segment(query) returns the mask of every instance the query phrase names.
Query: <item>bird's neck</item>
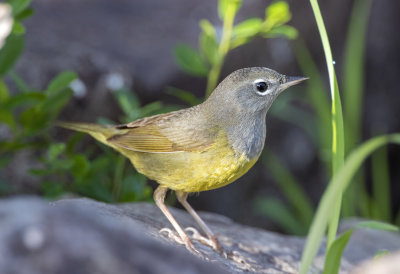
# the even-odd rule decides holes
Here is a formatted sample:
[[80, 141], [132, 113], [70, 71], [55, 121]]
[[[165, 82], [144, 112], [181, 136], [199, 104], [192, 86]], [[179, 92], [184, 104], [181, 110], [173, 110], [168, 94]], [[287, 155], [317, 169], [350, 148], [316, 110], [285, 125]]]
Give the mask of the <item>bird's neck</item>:
[[234, 150], [238, 152], [247, 156], [251, 160], [259, 157], [263, 149], [265, 141], [266, 133], [265, 113], [261, 113], [255, 117], [242, 117], [239, 122], [231, 125], [227, 129], [227, 133], [228, 139]]
[[244, 154], [250, 159], [258, 158], [261, 153], [264, 146], [266, 133], [266, 126], [265, 121], [268, 108], [255, 113], [253, 112], [247, 112], [239, 106], [233, 104], [228, 107], [224, 107], [225, 103], [216, 104], [217, 99], [213, 101], [204, 102], [199, 109], [202, 113], [201, 117], [207, 117], [205, 120], [209, 126], [216, 126], [222, 129], [225, 129], [230, 144], [234, 150], [240, 154]]

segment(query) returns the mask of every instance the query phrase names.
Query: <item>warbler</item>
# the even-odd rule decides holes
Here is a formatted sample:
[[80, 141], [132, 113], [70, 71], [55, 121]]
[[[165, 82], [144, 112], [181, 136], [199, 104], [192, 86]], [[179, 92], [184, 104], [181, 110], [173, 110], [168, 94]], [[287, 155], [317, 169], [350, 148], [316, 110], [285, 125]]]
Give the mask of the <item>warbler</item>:
[[178, 200], [193, 217], [208, 237], [203, 237], [198, 233], [194, 233], [196, 239], [218, 251], [223, 250], [215, 235], [187, 202], [188, 193], [206, 191], [222, 187], [236, 180], [248, 171], [258, 159], [264, 146], [266, 133], [266, 114], [271, 105], [281, 92], [291, 86], [299, 83], [309, 78], [303, 77], [291, 77], [283, 75], [271, 69], [260, 67], [251, 67], [237, 70], [229, 75], [218, 85], [210, 96], [202, 103], [193, 107], [140, 119], [127, 124], [107, 126], [87, 123], [57, 122], [58, 126], [87, 133], [99, 141], [113, 148], [127, 157], [138, 171], [159, 184], [153, 195], [156, 204], [170, 222], [179, 235], [174, 237], [187, 247], [190, 251], [197, 252], [188, 236], [172, 215], [164, 203], [166, 193], [170, 189], [175, 191]]

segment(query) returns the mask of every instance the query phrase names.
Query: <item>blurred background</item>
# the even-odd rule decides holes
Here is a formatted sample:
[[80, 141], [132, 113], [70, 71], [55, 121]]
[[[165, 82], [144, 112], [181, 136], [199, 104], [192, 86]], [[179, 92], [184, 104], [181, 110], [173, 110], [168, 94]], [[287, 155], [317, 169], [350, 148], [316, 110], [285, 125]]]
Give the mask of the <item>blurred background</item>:
[[[4, 197], [19, 194], [37, 194], [52, 199], [69, 196], [85, 196], [108, 202], [152, 201], [151, 191], [156, 185], [137, 173], [125, 159], [88, 137], [52, 127], [51, 123], [54, 119], [106, 123], [122, 123], [145, 116], [190, 106], [202, 101], [211, 84], [207, 82], [213, 68], [221, 68], [219, 80], [240, 67], [265, 66], [287, 75], [311, 77], [308, 83], [291, 89], [277, 98], [267, 118], [267, 135], [266, 148], [260, 160], [247, 174], [229, 186], [190, 197], [189, 201], [195, 209], [223, 214], [238, 222], [291, 234], [304, 235], [316, 206], [330, 178], [330, 98], [325, 60], [312, 11], [308, 1], [277, 2], [256, 0], [245, 0], [235, 14], [231, 48], [225, 55], [217, 52], [224, 31], [223, 22], [227, 17], [218, 1], [152, 0], [141, 1], [35, 0], [14, 16], [22, 28], [13, 29], [13, 44], [8, 40], [0, 55], [1, 92], [0, 131], [0, 195]], [[343, 106], [347, 152], [373, 136], [400, 131], [400, 95], [397, 82], [400, 71], [400, 38], [398, 34], [400, 2], [387, 0], [319, 1], [331, 43]], [[378, 151], [365, 164], [345, 196], [343, 215], [380, 219], [400, 224], [400, 147], [389, 146]], [[8, 56], [17, 51], [18, 58], [8, 66], [1, 66], [1, 62], [10, 62]], [[173, 195], [168, 198], [171, 205], [176, 203]]]

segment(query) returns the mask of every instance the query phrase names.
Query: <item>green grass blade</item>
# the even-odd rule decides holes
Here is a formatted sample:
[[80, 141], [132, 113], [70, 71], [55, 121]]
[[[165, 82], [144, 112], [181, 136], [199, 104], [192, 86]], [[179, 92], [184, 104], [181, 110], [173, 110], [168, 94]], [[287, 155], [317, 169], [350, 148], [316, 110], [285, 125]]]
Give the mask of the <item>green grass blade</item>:
[[337, 274], [339, 271], [341, 258], [344, 250], [347, 244], [350, 239], [354, 229], [350, 229], [338, 237], [332, 244], [328, 251], [325, 259], [325, 263], [324, 267], [323, 274]]
[[[347, 35], [343, 68], [343, 95], [345, 130], [346, 151], [349, 151], [360, 143], [362, 131], [362, 111], [364, 87], [365, 67], [365, 48], [366, 30], [368, 25], [368, 21], [372, 0], [356, 0], [353, 5]], [[355, 183], [344, 193], [343, 206], [343, 216], [354, 216], [359, 209], [362, 216], [370, 217], [370, 200], [366, 188], [364, 174], [361, 169], [354, 179]], [[372, 209], [376, 209], [374, 206]]]
[[[334, 93], [332, 105], [332, 174], [336, 174], [337, 171], [343, 166], [344, 160], [345, 147], [344, 142], [344, 132], [342, 110], [339, 92], [336, 76], [335, 72], [333, 70], [334, 84]], [[332, 216], [328, 230], [327, 246], [328, 248], [332, 244], [336, 237], [337, 229], [339, 221], [342, 201], [342, 197], [343, 193], [340, 193], [337, 198], [336, 203], [334, 207], [334, 215]], [[331, 66], [333, 67], [333, 63]]]
[[303, 251], [300, 269], [300, 274], [306, 274], [312, 263], [316, 255], [329, 221], [333, 214], [332, 209], [337, 204], [337, 197], [346, 189], [355, 173], [367, 156], [368, 156], [378, 148], [389, 143], [394, 143], [400, 145], [400, 134], [390, 134], [376, 137], [362, 144], [349, 155], [344, 164], [335, 175], [330, 182], [321, 200], [310, 229], [305, 247]]
[[395, 225], [388, 223], [377, 221], [372, 220], [370, 221], [365, 221], [359, 222], [356, 226], [356, 227], [361, 228], [370, 228], [378, 230], [382, 230], [395, 232], [399, 231], [399, 227]]
[[350, 150], [360, 141], [361, 131], [361, 121], [364, 84], [365, 67], [364, 60], [366, 32], [369, 13], [372, 2], [372, 0], [356, 0], [353, 6], [347, 35], [344, 61], [343, 68], [343, 100], [345, 113], [346, 129], [352, 129], [350, 130], [346, 130], [346, 139], [347, 149]]
[[311, 201], [310, 201], [305, 192], [290, 172], [279, 160], [272, 152], [263, 153], [262, 160], [275, 180], [289, 202], [291, 206], [296, 213], [297, 219], [302, 223], [303, 227], [308, 227], [312, 221], [312, 217], [314, 212]]
[[[330, 163], [331, 159], [327, 155], [326, 151], [329, 150], [331, 142], [331, 130], [330, 123], [331, 125], [330, 105], [328, 97], [324, 91], [326, 90], [322, 77], [313, 59], [304, 42], [299, 40], [294, 48], [296, 54], [296, 58], [299, 65], [304, 74], [312, 77], [306, 82], [308, 99], [315, 112], [315, 117], [317, 118], [318, 140], [318, 145], [320, 159], [325, 163]], [[330, 170], [330, 165], [327, 169]]]
[[264, 198], [259, 198], [255, 200], [254, 204], [255, 212], [266, 216], [281, 228], [287, 233], [293, 235], [304, 235], [307, 231], [307, 226], [304, 226], [293, 214], [292, 210], [287, 207], [281, 200], [276, 199], [272, 197], [266, 197]]
[[[342, 110], [338, 86], [334, 67], [332, 54], [327, 33], [319, 7], [317, 0], [310, 0], [322, 42], [328, 71], [332, 102], [332, 174], [335, 174], [339, 168], [343, 165], [344, 159], [344, 134]], [[327, 243], [328, 247], [335, 240], [338, 222], [339, 222], [340, 213], [342, 197], [342, 193], [339, 193], [336, 205], [333, 207], [335, 213], [332, 218], [329, 226]]]
[[390, 183], [390, 178], [387, 148], [385, 147], [377, 151], [372, 157], [372, 179], [373, 195], [374, 207], [376, 207], [375, 212], [374, 218], [379, 219], [386, 221], [390, 221], [392, 215], [391, 206]]

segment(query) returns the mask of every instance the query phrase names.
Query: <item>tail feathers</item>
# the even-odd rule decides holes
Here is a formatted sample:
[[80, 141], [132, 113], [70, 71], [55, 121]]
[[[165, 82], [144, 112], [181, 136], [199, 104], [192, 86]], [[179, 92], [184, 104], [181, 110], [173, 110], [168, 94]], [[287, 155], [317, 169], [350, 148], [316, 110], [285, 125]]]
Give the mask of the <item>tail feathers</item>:
[[61, 127], [72, 130], [87, 133], [89, 134], [96, 139], [105, 144], [110, 145], [110, 143], [106, 140], [114, 135], [126, 133], [124, 132], [127, 130], [121, 130], [111, 125], [102, 125], [91, 123], [72, 122], [56, 121], [55, 126]]

